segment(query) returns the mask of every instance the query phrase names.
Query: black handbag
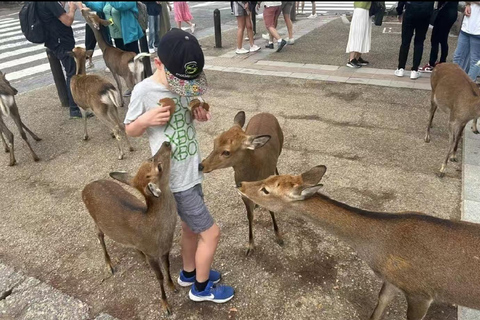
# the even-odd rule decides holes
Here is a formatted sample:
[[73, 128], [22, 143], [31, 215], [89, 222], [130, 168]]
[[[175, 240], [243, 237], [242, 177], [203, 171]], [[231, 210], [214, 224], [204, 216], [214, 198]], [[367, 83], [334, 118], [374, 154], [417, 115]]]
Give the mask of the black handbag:
[[435, 22], [440, 11], [446, 4], [445, 2], [440, 8], [434, 9], [430, 18], [430, 20], [429, 24], [433, 26], [434, 26]]

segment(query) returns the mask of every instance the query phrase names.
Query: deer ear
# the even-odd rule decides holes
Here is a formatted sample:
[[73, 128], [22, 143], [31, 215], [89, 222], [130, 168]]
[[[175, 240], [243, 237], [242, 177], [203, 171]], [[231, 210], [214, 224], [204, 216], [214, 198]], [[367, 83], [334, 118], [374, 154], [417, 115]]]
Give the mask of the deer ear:
[[111, 178], [112, 178], [125, 184], [130, 185], [133, 178], [131, 175], [125, 172], [120, 172], [116, 171], [118, 172], [112, 172], [109, 174]]
[[158, 198], [160, 196], [161, 192], [160, 188], [158, 188], [158, 186], [150, 182], [150, 183], [147, 184], [147, 187], [150, 192], [153, 196]]
[[309, 186], [316, 185], [320, 182], [324, 175], [327, 169], [325, 165], [320, 165], [315, 167], [314, 167], [307, 171], [301, 174], [302, 179], [304, 184], [305, 185]]
[[243, 111], [239, 111], [234, 118], [234, 124], [238, 124], [242, 129], [245, 123], [245, 112]]
[[309, 187], [305, 188], [301, 191], [300, 195], [302, 198], [303, 199], [310, 197], [317, 193], [319, 189], [323, 187], [323, 184], [319, 184]]
[[257, 136], [247, 136], [245, 143], [246, 148], [250, 150], [254, 150], [264, 146], [270, 139], [272, 137], [269, 135], [261, 135]]

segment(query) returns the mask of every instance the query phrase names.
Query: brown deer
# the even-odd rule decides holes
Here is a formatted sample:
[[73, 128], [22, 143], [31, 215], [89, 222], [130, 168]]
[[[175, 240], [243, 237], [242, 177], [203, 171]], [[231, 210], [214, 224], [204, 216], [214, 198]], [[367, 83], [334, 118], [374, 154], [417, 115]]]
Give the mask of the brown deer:
[[[233, 167], [235, 182], [238, 183], [242, 181], [255, 181], [263, 179], [273, 174], [278, 174], [277, 165], [278, 159], [281, 153], [284, 139], [282, 130], [276, 118], [272, 114], [266, 113], [261, 113], [252, 117], [244, 131], [242, 129], [245, 123], [245, 112], [239, 111], [234, 119], [234, 126], [219, 135], [214, 141], [214, 149], [207, 158], [203, 160], [199, 166], [199, 170], [207, 173], [217, 169]], [[244, 203], [247, 211], [247, 215], [249, 223], [249, 245], [245, 255], [252, 253], [254, 249], [254, 243], [252, 226], [253, 220], [254, 203], [247, 198], [241, 197]], [[283, 245], [283, 240], [280, 234], [273, 211], [270, 211], [276, 237], [277, 243]]]
[[480, 225], [466, 222], [446, 220], [418, 213], [408, 212], [402, 214], [373, 212], [356, 208], [334, 200], [317, 192], [321, 187], [320, 181], [326, 171], [326, 166], [317, 166], [298, 176], [291, 175], [273, 176], [261, 181], [253, 182], [243, 182], [237, 186], [241, 195], [270, 210], [277, 212], [300, 213], [349, 244], [383, 281], [377, 304], [369, 320], [379, 320], [388, 304], [399, 290], [405, 294], [408, 306], [407, 313], [407, 320], [422, 320], [434, 300], [457, 304], [480, 310]]
[[[19, 111], [14, 96], [19, 92], [11, 86], [5, 75], [0, 70], [0, 136], [4, 145], [5, 152], [10, 153], [10, 159], [9, 166], [15, 165], [16, 161], [14, 154], [14, 137], [12, 132], [6, 126], [2, 118], [4, 116], [10, 116], [16, 125], [23, 139], [27, 145], [32, 155], [34, 161], [39, 161], [38, 157], [32, 148], [27, 138], [25, 131], [27, 131], [36, 142], [42, 140], [32, 132], [23, 122], [20, 117]], [[8, 145], [5, 140], [6, 139], [8, 140]]]
[[135, 52], [124, 51], [113, 46], [106, 42], [100, 32], [100, 25], [109, 26], [111, 22], [100, 18], [95, 13], [90, 11], [90, 9], [85, 7], [81, 9], [82, 15], [87, 23], [93, 31], [99, 46], [102, 51], [104, 60], [106, 65], [110, 70], [115, 81], [118, 89], [122, 98], [122, 107], [123, 105], [123, 99], [121, 79], [120, 78], [124, 79], [129, 90], [133, 90], [134, 86], [143, 79], [144, 64], [140, 61], [143, 57], [148, 57], [151, 55], [147, 53], [141, 53], [137, 55]]
[[[121, 100], [118, 90], [106, 79], [97, 75], [87, 75], [85, 71], [85, 65], [87, 57], [91, 57], [94, 51], [90, 50], [86, 51], [84, 48], [76, 47], [69, 53], [74, 57], [77, 66], [76, 73], [71, 79], [70, 85], [73, 99], [85, 114], [87, 110], [91, 109], [98, 119], [102, 121], [112, 132], [117, 141], [117, 145], [119, 150], [119, 154], [118, 159], [123, 159], [124, 153], [120, 142], [121, 138], [120, 131], [124, 135], [130, 151], [134, 151], [125, 133], [125, 127], [119, 117], [117, 108], [121, 106]], [[87, 123], [87, 117], [84, 113], [84, 140], [88, 140]]]
[[443, 178], [449, 158], [451, 162], [457, 162], [456, 153], [460, 138], [466, 124], [473, 119], [473, 124], [472, 128], [473, 132], [478, 133], [476, 125], [476, 118], [480, 117], [480, 89], [457, 64], [451, 63], [442, 63], [435, 67], [431, 77], [431, 85], [432, 89], [431, 98], [431, 106], [428, 125], [426, 131], [425, 142], [430, 142], [430, 130], [435, 112], [438, 107], [445, 112], [449, 114], [449, 147], [447, 155], [442, 165], [438, 176]]
[[134, 177], [122, 172], [112, 172], [109, 176], [136, 189], [145, 197], [145, 203], [126, 190], [117, 183], [109, 180], [98, 180], [86, 185], [82, 192], [82, 199], [95, 223], [98, 238], [102, 247], [107, 268], [113, 274], [114, 270], [108, 253], [106, 249], [104, 238], [105, 234], [115, 241], [127, 246], [135, 248], [142, 253], [153, 270], [160, 284], [161, 292], [161, 304], [167, 313], [171, 314], [163, 283], [164, 278], [160, 266], [160, 260], [164, 264], [167, 274], [167, 284], [172, 290], [176, 290], [170, 275], [169, 253], [171, 249], [177, 220], [176, 203], [169, 186], [171, 147], [170, 142], [164, 142], [159, 150], [150, 160], [143, 163]]

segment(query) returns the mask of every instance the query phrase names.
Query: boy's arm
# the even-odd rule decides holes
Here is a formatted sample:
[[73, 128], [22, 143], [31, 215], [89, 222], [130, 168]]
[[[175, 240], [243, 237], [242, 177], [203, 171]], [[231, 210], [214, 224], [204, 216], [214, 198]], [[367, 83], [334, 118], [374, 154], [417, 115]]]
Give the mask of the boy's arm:
[[126, 124], [125, 127], [126, 134], [129, 136], [136, 137], [141, 136], [145, 132], [148, 127], [153, 126], [163, 126], [169, 121], [170, 117], [170, 106], [158, 106], [144, 113], [137, 118], [131, 122]]

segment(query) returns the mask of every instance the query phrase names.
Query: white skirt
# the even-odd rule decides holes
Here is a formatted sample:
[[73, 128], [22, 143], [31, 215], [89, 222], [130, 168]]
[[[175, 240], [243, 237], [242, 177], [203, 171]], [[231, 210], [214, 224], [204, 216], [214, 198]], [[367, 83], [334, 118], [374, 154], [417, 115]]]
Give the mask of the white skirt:
[[364, 9], [360, 8], [355, 8], [350, 26], [349, 36], [348, 43], [346, 49], [346, 53], [355, 52], [363, 53], [367, 53], [370, 51], [371, 43], [371, 34], [372, 24], [371, 20], [369, 16], [369, 10]]

